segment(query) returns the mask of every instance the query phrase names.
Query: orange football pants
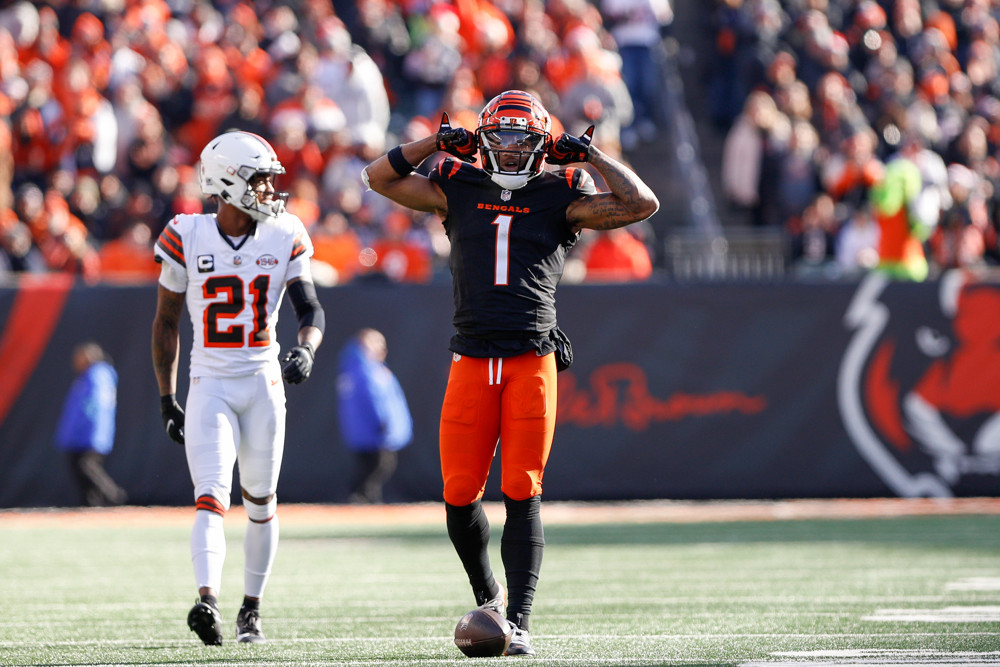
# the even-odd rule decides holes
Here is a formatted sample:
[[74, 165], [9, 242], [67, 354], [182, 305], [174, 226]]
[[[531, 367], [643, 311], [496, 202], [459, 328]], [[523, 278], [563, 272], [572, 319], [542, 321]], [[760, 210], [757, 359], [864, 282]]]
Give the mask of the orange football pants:
[[554, 353], [540, 357], [532, 351], [515, 357], [499, 358], [475, 358], [454, 354], [440, 419], [440, 453], [445, 502], [452, 505], [465, 506], [481, 498], [484, 492], [492, 461], [499, 443], [501, 455], [501, 491], [513, 500], [525, 500], [541, 493], [544, 470], [550, 451], [556, 422], [557, 382]]

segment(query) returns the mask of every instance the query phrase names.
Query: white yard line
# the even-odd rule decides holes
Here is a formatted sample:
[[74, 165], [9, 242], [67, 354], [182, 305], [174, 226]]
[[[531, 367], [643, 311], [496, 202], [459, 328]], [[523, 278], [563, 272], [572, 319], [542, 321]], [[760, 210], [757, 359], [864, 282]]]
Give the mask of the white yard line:
[[939, 623], [1000, 622], [1000, 606], [951, 606], [937, 609], [881, 609], [870, 615], [862, 617], [862, 620], [878, 622], [914, 622]]
[[1000, 591], [1000, 577], [967, 577], [955, 582], [951, 582], [945, 585], [945, 590], [958, 591]]
[[1000, 652], [956, 652], [927, 649], [846, 649], [842, 650], [793, 651], [772, 653], [777, 658], [786, 658], [786, 660], [741, 663], [739, 667], [913, 667], [996, 664], [1000, 663]]

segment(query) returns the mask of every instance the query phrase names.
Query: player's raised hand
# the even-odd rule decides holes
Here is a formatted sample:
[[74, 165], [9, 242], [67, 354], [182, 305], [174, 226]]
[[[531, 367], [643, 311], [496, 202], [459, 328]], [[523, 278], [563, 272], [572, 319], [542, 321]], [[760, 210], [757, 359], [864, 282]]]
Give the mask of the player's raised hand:
[[447, 113], [443, 112], [440, 126], [437, 135], [437, 148], [470, 163], [475, 160], [478, 148], [474, 133], [462, 127], [452, 128]]
[[593, 124], [579, 137], [564, 133], [550, 146], [547, 156], [547, 163], [554, 165], [565, 165], [580, 162], [586, 162], [595, 127]]
[[313, 347], [308, 343], [297, 345], [291, 348], [280, 360], [283, 378], [290, 384], [297, 384], [302, 382], [310, 376], [313, 365], [315, 353]]
[[161, 396], [161, 414], [165, 430], [169, 437], [179, 444], [184, 445], [184, 425], [185, 415], [174, 394], [170, 394], [165, 396]]

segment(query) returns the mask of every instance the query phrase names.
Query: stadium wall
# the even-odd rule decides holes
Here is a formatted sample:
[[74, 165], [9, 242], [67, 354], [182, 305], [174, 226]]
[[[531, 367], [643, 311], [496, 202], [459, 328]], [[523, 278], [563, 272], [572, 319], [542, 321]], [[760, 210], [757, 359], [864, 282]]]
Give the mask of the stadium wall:
[[[859, 283], [562, 286], [559, 296], [560, 325], [573, 340], [576, 364], [559, 375], [559, 422], [545, 483], [545, 497], [558, 500], [799, 498], [910, 496], [995, 496], [1000, 472], [1000, 285], [955, 274], [924, 284], [889, 283], [874, 275]], [[106, 465], [138, 505], [186, 505], [193, 501], [183, 450], [163, 434], [150, 358], [150, 333], [156, 298], [155, 287], [86, 286], [52, 276], [26, 279], [0, 293], [0, 507], [73, 506], [76, 498], [66, 462], [52, 444], [52, 435], [71, 376], [72, 345], [83, 339], [96, 339], [111, 353], [120, 375], [116, 447]], [[327, 337], [309, 382], [288, 388], [288, 434], [279, 495], [283, 502], [344, 503], [352, 462], [337, 435], [335, 400], [337, 351], [348, 336], [365, 325], [386, 333], [390, 365], [400, 378], [414, 414], [415, 442], [401, 452], [399, 469], [385, 491], [388, 502], [437, 501], [441, 496], [435, 432], [449, 365], [451, 286], [361, 284], [318, 290], [327, 314]], [[296, 318], [286, 303], [279, 326], [279, 341], [293, 341]], [[495, 465], [486, 498], [500, 499]], [[183, 328], [182, 371], [186, 365], [191, 329]]]

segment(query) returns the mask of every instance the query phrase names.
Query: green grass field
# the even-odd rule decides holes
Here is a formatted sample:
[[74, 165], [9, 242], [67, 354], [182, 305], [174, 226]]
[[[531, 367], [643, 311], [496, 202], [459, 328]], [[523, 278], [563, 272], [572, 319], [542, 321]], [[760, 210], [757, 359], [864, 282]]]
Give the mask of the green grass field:
[[[474, 603], [441, 521], [341, 523], [324, 518], [284, 521], [278, 558], [262, 608], [267, 645], [240, 645], [203, 647], [184, 622], [195, 595], [188, 551], [189, 514], [144, 523], [139, 510], [120, 521], [105, 513], [71, 512], [65, 522], [19, 513], [0, 513], [0, 665], [491, 665], [520, 660], [540, 665], [945, 665], [1000, 664], [1000, 515], [907, 516], [894, 518], [622, 523], [546, 522], [547, 549], [532, 621], [536, 658], [465, 659], [451, 641], [454, 624]], [[242, 512], [235, 509], [226, 520], [229, 548], [221, 606], [230, 634], [242, 593]], [[499, 526], [494, 524], [493, 564], [499, 572]]]

